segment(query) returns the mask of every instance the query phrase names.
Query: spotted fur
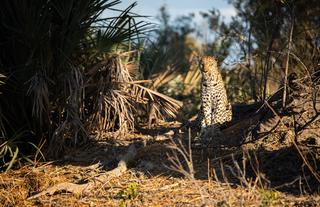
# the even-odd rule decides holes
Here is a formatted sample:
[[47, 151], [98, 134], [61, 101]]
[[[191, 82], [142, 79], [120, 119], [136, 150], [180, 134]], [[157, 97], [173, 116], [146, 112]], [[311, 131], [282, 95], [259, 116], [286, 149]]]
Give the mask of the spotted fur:
[[198, 118], [200, 122], [201, 130], [201, 139], [208, 139], [208, 136], [212, 137], [220, 134], [220, 126], [225, 123], [231, 121], [232, 117], [232, 111], [231, 106], [227, 99], [227, 95], [224, 83], [216, 61], [214, 57], [209, 56], [205, 56], [199, 59], [199, 64], [200, 70], [202, 74], [201, 89], [201, 107], [200, 112]]

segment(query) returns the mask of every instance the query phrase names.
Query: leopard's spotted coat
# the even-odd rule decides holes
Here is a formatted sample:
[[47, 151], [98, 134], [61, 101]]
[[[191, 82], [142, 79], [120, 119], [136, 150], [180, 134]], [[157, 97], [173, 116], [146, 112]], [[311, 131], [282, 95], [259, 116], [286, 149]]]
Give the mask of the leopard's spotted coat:
[[214, 57], [209, 56], [205, 56], [199, 59], [199, 65], [202, 76], [201, 85], [201, 105], [200, 112], [198, 118], [201, 128], [201, 135], [200, 133], [201, 140], [205, 139], [206, 141], [212, 137], [219, 136], [221, 135], [220, 126], [225, 123], [231, 121], [232, 117], [232, 111], [231, 106], [227, 99], [227, 95], [224, 83], [216, 61]]

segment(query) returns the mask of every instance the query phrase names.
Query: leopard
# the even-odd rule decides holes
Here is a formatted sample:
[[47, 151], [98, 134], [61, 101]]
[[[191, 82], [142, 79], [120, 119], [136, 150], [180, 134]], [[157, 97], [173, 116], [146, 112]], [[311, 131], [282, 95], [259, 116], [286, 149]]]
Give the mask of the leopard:
[[201, 78], [201, 94], [200, 96], [201, 100], [200, 110], [197, 119], [200, 125], [200, 140], [203, 142], [209, 142], [217, 137], [221, 138], [222, 135], [221, 130], [221, 126], [228, 122], [232, 121], [232, 108], [229, 102], [227, 97], [227, 93], [223, 79], [220, 71], [218, 65], [216, 58], [212, 56], [203, 56], [198, 58], [198, 62], [202, 77]]

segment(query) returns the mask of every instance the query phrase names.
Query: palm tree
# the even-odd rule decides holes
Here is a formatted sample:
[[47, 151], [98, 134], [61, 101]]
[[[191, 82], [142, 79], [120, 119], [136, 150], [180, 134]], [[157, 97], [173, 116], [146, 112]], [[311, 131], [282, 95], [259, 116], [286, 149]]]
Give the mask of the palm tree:
[[[179, 102], [145, 88], [131, 76], [128, 70], [139, 62], [137, 47], [145, 32], [151, 29], [150, 24], [140, 20], [142, 16], [135, 14], [131, 12], [136, 3], [121, 11], [116, 9], [121, 0], [70, 0], [66, 1], [52, 0], [26, 1], [12, 0], [1, 1], [0, 14], [0, 73], [7, 77], [5, 83], [1, 89], [0, 115], [1, 127], [0, 156], [6, 161], [16, 157], [13, 153], [2, 153], [4, 147], [13, 136], [16, 140], [35, 143], [44, 139], [49, 143], [48, 153], [57, 156], [68, 146], [76, 146], [88, 140], [87, 131], [93, 129], [106, 130], [133, 129], [135, 121], [132, 115], [138, 110], [133, 104], [138, 104], [144, 109], [152, 98], [155, 103], [169, 106], [163, 112], [175, 112]], [[119, 13], [114, 17], [102, 17], [110, 11]], [[20, 154], [27, 152], [25, 145], [19, 145], [23, 146]], [[17, 137], [17, 132], [23, 132]], [[129, 89], [134, 92], [128, 94]]]

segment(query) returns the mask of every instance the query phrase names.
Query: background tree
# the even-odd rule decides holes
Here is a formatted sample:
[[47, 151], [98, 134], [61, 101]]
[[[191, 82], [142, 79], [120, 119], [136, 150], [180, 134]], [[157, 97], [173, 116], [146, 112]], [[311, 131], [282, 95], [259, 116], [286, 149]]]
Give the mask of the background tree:
[[318, 69], [319, 61], [319, 16], [320, 6], [317, 1], [309, 1], [307, 5], [304, 1], [277, 1], [279, 0], [271, 1], [232, 0], [231, 2], [235, 7], [237, 11], [237, 16], [232, 20], [231, 26], [234, 42], [240, 49], [240, 55], [243, 61], [240, 67], [244, 70], [248, 71], [247, 75], [251, 83], [251, 98], [256, 101], [258, 97], [263, 100], [279, 87], [280, 81], [288, 75], [286, 72], [288, 68], [290, 73], [294, 72], [301, 75], [308, 73], [310, 77]]
[[201, 75], [195, 60], [195, 55], [215, 55], [221, 64], [229, 54], [229, 48], [231, 44], [231, 40], [228, 35], [230, 29], [222, 20], [220, 13], [216, 10], [201, 13], [202, 20], [208, 23], [210, 32], [208, 34], [198, 28], [203, 28], [194, 21], [195, 14], [191, 14], [177, 17], [175, 20], [171, 20], [170, 15], [165, 6], [160, 8], [160, 13], [158, 17], [159, 23], [159, 27], [151, 35], [153, 41], [147, 43], [141, 57], [141, 63], [145, 80], [148, 78], [154, 79], [151, 87], [176, 98], [184, 102], [183, 114], [189, 116], [196, 114], [200, 103], [200, 83], [199, 83]]

